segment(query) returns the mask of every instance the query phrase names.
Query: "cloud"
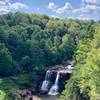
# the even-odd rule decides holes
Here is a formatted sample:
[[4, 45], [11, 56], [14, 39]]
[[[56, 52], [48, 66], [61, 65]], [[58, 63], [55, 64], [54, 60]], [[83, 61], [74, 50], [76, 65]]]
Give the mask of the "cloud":
[[0, 14], [4, 14], [10, 12], [10, 11], [15, 10], [15, 11], [21, 9], [28, 9], [28, 6], [22, 3], [18, 2], [12, 3], [8, 0], [2, 0], [4, 1], [0, 1]]
[[63, 7], [57, 7], [59, 6], [53, 3], [54, 2], [49, 2], [48, 7], [48, 9], [52, 9], [50, 10], [54, 11], [59, 14], [64, 14], [62, 13], [68, 12], [68, 11], [73, 9], [72, 5], [69, 3], [67, 1]]
[[90, 4], [86, 5], [83, 7], [76, 9], [73, 10], [74, 13], [79, 13], [79, 14], [83, 13], [88, 14], [96, 14], [100, 13], [100, 7], [95, 5], [88, 5]]
[[[83, 19], [93, 19], [93, 16], [99, 16], [100, 10], [100, 5], [99, 7], [100, 1], [100, 0], [82, 0], [82, 3], [80, 8], [75, 9], [71, 12], [73, 12], [73, 14], [75, 14], [79, 15], [78, 18]], [[83, 17], [83, 15], [84, 15], [84, 16]]]
[[0, 15], [5, 14], [9, 12], [9, 10], [2, 8], [0, 10]]
[[60, 17], [55, 15], [51, 15], [52, 18], [60, 18]]
[[0, 1], [0, 6], [4, 6], [5, 4], [5, 2], [4, 1]]
[[50, 9], [54, 11], [56, 10], [58, 6], [53, 3], [54, 2], [49, 2], [48, 7], [48, 9]]
[[82, 20], [91, 20], [92, 19], [89, 15], [81, 14], [81, 15], [77, 17], [77, 19]]
[[[100, 0], [82, 0], [82, 1], [79, 8], [75, 8], [69, 3], [67, 1], [63, 7], [60, 7], [52, 2], [50, 4], [49, 2], [48, 8], [55, 12], [57, 14], [63, 14], [68, 15], [68, 17], [81, 19], [90, 20], [88, 19], [93, 19], [94, 16], [94, 20], [96, 16], [97, 17], [99, 18], [100, 14], [99, 16], [100, 11], [100, 7], [99, 3], [100, 5]], [[56, 17], [55, 15], [54, 17]]]
[[18, 2], [12, 4], [10, 4], [10, 8], [13, 9], [17, 10], [20, 9], [24, 9], [22, 8], [28, 9], [28, 6], [22, 3]]
[[57, 9], [56, 12], [56, 13], [61, 14], [62, 14], [69, 11], [73, 9], [72, 5], [69, 3], [64, 3], [66, 4], [62, 7]]
[[83, 3], [95, 5], [99, 5], [100, 4], [100, 0], [82, 0]]
[[37, 10], [40, 10], [40, 8], [37, 8]]

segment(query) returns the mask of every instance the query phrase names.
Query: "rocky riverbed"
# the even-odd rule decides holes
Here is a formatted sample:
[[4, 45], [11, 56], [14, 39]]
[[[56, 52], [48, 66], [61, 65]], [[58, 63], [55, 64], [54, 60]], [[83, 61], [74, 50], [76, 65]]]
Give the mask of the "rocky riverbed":
[[28, 89], [24, 89], [24, 90], [17, 91], [15, 100], [19, 99], [24, 100], [58, 100], [59, 96], [51, 96], [43, 94], [38, 93], [34, 93], [34, 91]]

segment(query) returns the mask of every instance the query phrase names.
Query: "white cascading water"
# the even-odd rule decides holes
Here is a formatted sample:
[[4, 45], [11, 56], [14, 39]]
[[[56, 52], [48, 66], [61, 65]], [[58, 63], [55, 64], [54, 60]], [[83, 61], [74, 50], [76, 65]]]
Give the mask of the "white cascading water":
[[45, 79], [42, 84], [41, 89], [41, 91], [49, 92], [48, 91], [50, 87], [51, 81], [50, 83], [51, 74], [52, 74], [50, 70], [49, 70], [46, 72]]
[[58, 84], [60, 76], [60, 72], [58, 72], [57, 75], [55, 82], [55, 84], [53, 85], [48, 93], [48, 95], [58, 95], [59, 93], [59, 88]]

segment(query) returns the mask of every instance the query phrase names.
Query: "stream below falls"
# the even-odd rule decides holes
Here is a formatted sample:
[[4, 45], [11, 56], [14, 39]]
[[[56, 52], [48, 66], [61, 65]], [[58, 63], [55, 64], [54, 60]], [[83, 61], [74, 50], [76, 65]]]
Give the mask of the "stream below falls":
[[40, 100], [58, 100], [59, 96], [53, 96], [45, 95], [41, 95], [39, 96]]

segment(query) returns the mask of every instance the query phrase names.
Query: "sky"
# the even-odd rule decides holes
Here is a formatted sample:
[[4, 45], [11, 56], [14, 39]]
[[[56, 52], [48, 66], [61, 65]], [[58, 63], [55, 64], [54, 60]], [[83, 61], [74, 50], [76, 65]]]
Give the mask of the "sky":
[[11, 12], [18, 12], [33, 13], [46, 14], [52, 17], [63, 18], [71, 18], [85, 20], [83, 19], [87, 20], [89, 19], [100, 20], [100, 0], [0, 0], [0, 15], [5, 14]]

